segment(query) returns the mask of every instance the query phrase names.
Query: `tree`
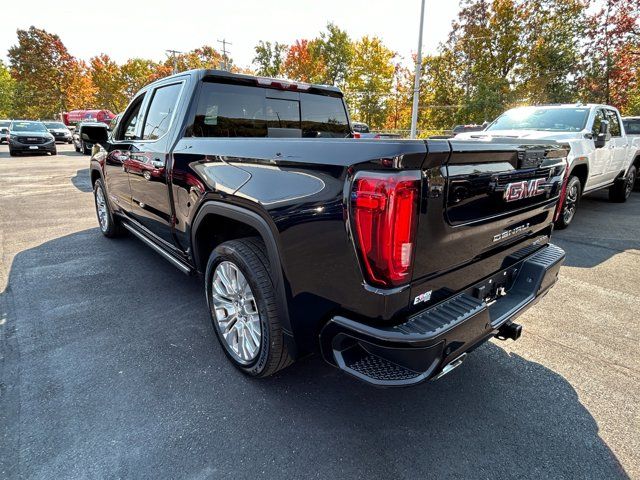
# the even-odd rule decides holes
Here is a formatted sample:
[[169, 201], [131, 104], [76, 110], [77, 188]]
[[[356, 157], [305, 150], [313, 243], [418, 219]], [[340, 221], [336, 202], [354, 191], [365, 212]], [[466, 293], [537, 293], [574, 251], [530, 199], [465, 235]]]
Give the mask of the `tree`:
[[8, 52], [8, 56], [12, 75], [16, 82], [14, 101], [15, 115], [33, 118], [52, 118], [61, 112], [68, 109], [67, 97], [74, 83], [78, 81], [77, 76], [83, 74], [83, 70], [76, 60], [71, 56], [58, 36], [32, 26], [27, 30], [17, 30], [18, 44], [11, 47]]
[[364, 36], [354, 46], [358, 54], [353, 58], [346, 81], [346, 94], [348, 103], [354, 111], [354, 116], [375, 128], [382, 126], [386, 119], [391, 100], [389, 95], [393, 84], [395, 69], [393, 61], [396, 54], [384, 46], [379, 38]]
[[256, 45], [255, 50], [256, 54], [252, 62], [258, 67], [256, 74], [269, 77], [277, 77], [283, 74], [284, 55], [287, 50], [287, 45], [276, 42], [273, 44], [268, 41], [261, 41]]
[[96, 106], [110, 110], [114, 112], [120, 112], [125, 108], [128, 102], [127, 96], [125, 92], [126, 86], [126, 82], [121, 70], [121, 67], [106, 54], [102, 54], [94, 57], [90, 61], [90, 69], [92, 81], [96, 90], [95, 97]]
[[158, 79], [171, 74], [169, 70], [161, 67], [158, 63], [147, 59], [134, 58], [128, 60], [125, 64], [121, 65], [120, 70], [124, 84], [124, 88], [123, 92], [127, 102], [128, 103], [138, 91], [148, 84]]
[[328, 23], [325, 32], [321, 32], [319, 39], [311, 44], [311, 55], [322, 63], [324, 72], [322, 80], [322, 83], [339, 86], [343, 86], [349, 73], [349, 68], [352, 62], [354, 55], [354, 47], [347, 33], [339, 28], [334, 23]]
[[9, 70], [5, 64], [0, 59], [0, 118], [11, 118], [13, 115], [13, 105], [16, 83], [12, 77]]
[[[180, 72], [195, 69], [221, 69], [223, 62], [223, 58], [221, 54], [211, 46], [205, 45], [188, 52], [179, 54], [175, 57], [170, 57], [165, 61], [164, 66], [173, 68], [175, 62], [176, 72]], [[227, 64], [232, 65], [232, 60], [227, 57]]]
[[612, 104], [628, 114], [639, 112], [637, 105], [640, 104], [640, 71], [638, 65], [640, 58], [640, 0], [605, 0], [604, 6], [587, 18], [586, 38], [580, 80], [581, 97], [585, 100]]
[[519, 73], [522, 78], [521, 96], [531, 103], [558, 103], [575, 101], [577, 92], [575, 78], [579, 68], [579, 40], [584, 33], [586, 4], [583, 0], [531, 0], [524, 3], [523, 20], [525, 34], [523, 38], [525, 53]]
[[324, 74], [326, 67], [318, 54], [319, 50], [317, 46], [319, 41], [315, 40], [309, 41], [304, 39], [298, 40], [288, 49], [286, 57], [283, 64], [283, 72], [286, 77], [295, 80], [311, 83], [321, 83], [324, 79]]
[[68, 110], [79, 109], [86, 109], [90, 108], [94, 105], [96, 89], [93, 84], [91, 76], [87, 66], [84, 62], [76, 61], [71, 64], [71, 68], [75, 70], [68, 76], [71, 80], [65, 93], [66, 101], [66, 106]]

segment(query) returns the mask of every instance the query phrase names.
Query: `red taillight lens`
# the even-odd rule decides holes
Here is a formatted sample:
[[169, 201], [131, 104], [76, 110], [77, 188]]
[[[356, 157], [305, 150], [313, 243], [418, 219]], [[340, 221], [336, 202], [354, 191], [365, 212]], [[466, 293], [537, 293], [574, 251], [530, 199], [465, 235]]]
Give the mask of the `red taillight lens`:
[[351, 204], [355, 236], [369, 281], [375, 285], [387, 287], [400, 285], [410, 280], [415, 244], [415, 236], [418, 214], [418, 206], [420, 187], [420, 172], [385, 173], [359, 172], [354, 181], [351, 197]]

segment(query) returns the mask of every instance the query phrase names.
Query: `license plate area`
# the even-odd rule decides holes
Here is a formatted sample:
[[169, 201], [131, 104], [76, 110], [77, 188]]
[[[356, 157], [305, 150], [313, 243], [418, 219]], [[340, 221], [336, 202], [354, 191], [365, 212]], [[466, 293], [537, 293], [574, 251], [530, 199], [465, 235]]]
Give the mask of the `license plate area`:
[[37, 150], [38, 148], [38, 146], [30, 146], [29, 149], [33, 150]]

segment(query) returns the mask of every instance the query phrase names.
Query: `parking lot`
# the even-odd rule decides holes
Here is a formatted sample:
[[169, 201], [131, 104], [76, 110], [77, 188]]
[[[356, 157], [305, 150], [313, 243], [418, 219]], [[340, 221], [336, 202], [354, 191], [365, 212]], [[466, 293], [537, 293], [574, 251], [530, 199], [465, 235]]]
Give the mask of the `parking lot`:
[[214, 337], [199, 278], [185, 276], [133, 237], [109, 241], [100, 234], [95, 217], [86, 156], [75, 153], [72, 146], [58, 145], [58, 157], [9, 157], [6, 144], [0, 147], [0, 412], [0, 478], [8, 478], [320, 478], [640, 478], [640, 448], [640, 192], [624, 204], [610, 204], [603, 193], [584, 198], [571, 228], [555, 234], [554, 241], [568, 252], [559, 283], [546, 298], [520, 318], [525, 331], [519, 342], [492, 341], [474, 352], [461, 368], [439, 380], [408, 389], [377, 390], [343, 375], [316, 356], [304, 360], [266, 380], [251, 380], [232, 368]]

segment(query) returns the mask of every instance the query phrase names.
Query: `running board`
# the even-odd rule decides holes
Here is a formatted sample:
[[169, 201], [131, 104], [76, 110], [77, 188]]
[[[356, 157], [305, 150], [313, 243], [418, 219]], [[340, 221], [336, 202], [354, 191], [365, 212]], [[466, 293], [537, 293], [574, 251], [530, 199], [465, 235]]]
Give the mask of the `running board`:
[[132, 226], [125, 221], [123, 221], [121, 225], [143, 242], [154, 250], [170, 263], [187, 275], [191, 275], [194, 271], [190, 266], [175, 257], [156, 244]]

